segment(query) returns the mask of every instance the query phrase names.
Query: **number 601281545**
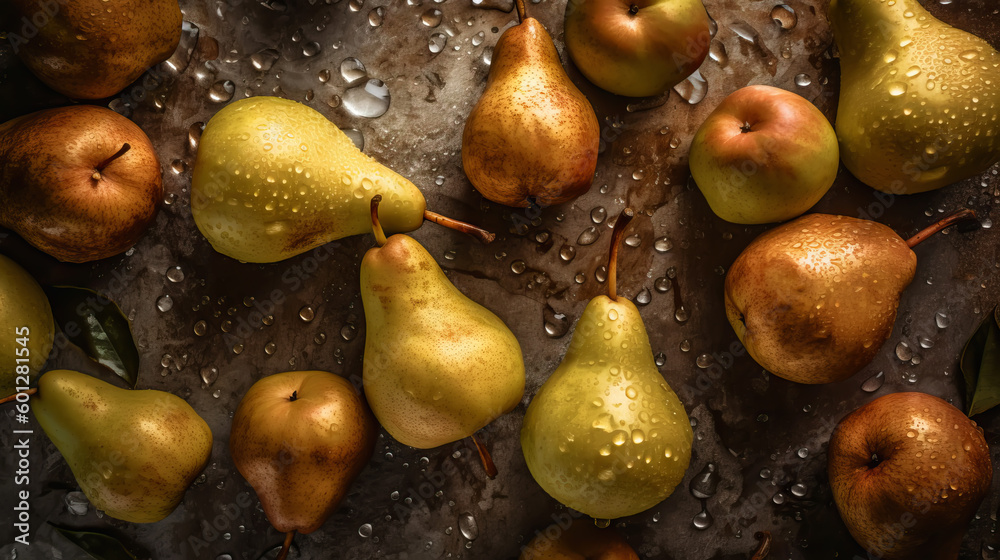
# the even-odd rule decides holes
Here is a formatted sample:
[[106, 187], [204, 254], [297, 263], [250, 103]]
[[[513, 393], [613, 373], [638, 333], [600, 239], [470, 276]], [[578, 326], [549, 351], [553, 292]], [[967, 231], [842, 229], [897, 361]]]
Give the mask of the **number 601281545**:
[[30, 372], [28, 364], [30, 357], [30, 349], [28, 348], [30, 329], [26, 326], [16, 328], [15, 333], [17, 337], [16, 340], [15, 357], [16, 367], [15, 369], [17, 376], [16, 384], [21, 384], [28, 385], [30, 382], [29, 376]]

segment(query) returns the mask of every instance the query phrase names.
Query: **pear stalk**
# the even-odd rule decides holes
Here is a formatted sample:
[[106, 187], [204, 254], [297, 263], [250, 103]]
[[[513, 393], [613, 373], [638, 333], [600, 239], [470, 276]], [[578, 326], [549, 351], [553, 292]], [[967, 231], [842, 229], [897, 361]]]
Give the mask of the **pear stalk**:
[[761, 542], [750, 560], [766, 560], [770, 552], [772, 538], [770, 532], [766, 531], [761, 532], [757, 532], [754, 536]]
[[519, 23], [523, 22], [526, 18], [526, 12], [524, 0], [515, 0], [515, 5], [517, 10], [518, 18]]
[[14, 401], [18, 395], [23, 394], [30, 396], [35, 394], [37, 392], [37, 388], [31, 388], [26, 391], [16, 393], [4, 398], [0, 399], [0, 405], [10, 402]]
[[386, 245], [387, 239], [378, 218], [378, 207], [383, 197], [379, 194], [372, 197], [370, 206], [371, 210], [372, 228], [377, 242], [380, 247]]
[[283, 543], [282, 548], [278, 555], [277, 560], [286, 560], [295, 534], [294, 530], [286, 533], [285, 539]]
[[106, 159], [96, 166], [92, 178], [94, 180], [100, 180], [102, 176], [101, 174], [107, 166], [109, 166], [112, 162], [121, 157], [131, 149], [131, 145], [128, 143], [124, 143], [122, 147], [114, 154]]
[[907, 240], [906, 243], [911, 249], [929, 237], [960, 221], [971, 220], [977, 219], [974, 211], [970, 209], [963, 209], [925, 228]]
[[621, 238], [627, 226], [634, 217], [634, 211], [630, 208], [625, 208], [621, 213], [615, 223], [613, 230], [611, 243], [607, 268], [608, 272], [608, 295], [611, 300], [617, 301], [617, 256]]
[[479, 436], [475, 433], [469, 438], [471, 438], [476, 447], [485, 471], [489, 479], [493, 480], [497, 476], [498, 472], [491, 455], [485, 444]]
[[424, 211], [424, 219], [443, 226], [475, 237], [485, 244], [491, 243], [495, 238], [495, 234], [486, 230], [465, 222], [458, 220], [427, 210]]

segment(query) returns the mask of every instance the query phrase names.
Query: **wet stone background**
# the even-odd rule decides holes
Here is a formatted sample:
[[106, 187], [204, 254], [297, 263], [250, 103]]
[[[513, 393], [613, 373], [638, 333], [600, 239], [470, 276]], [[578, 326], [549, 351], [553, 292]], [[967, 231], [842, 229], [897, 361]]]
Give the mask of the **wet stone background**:
[[[980, 231], [937, 236], [919, 246], [916, 278], [901, 299], [895, 330], [877, 359], [857, 376], [835, 385], [802, 386], [771, 376], [734, 347], [736, 338], [725, 318], [722, 289], [726, 268], [764, 226], [734, 226], [715, 217], [690, 179], [686, 161], [692, 133], [724, 96], [745, 84], [770, 84], [802, 94], [834, 119], [840, 69], [826, 17], [827, 0], [706, 0], [715, 23], [710, 55], [696, 76], [659, 98], [632, 100], [607, 95], [588, 83], [567, 59], [562, 39], [563, 1], [530, 2], [527, 10], [550, 30], [571, 77], [593, 102], [602, 126], [602, 152], [593, 188], [574, 202], [532, 213], [486, 203], [461, 172], [461, 133], [465, 118], [482, 91], [496, 40], [515, 20], [511, 0], [181, 0], [186, 27], [179, 52], [120, 96], [101, 102], [137, 121], [153, 139], [164, 169], [165, 202], [152, 230], [127, 254], [87, 265], [59, 264], [10, 235], [0, 247], [43, 282], [90, 286], [113, 297], [131, 318], [142, 357], [139, 385], [180, 394], [208, 421], [216, 438], [210, 464], [172, 515], [155, 525], [134, 525], [110, 519], [87, 504], [60, 455], [39, 430], [32, 440], [32, 546], [0, 546], [3, 558], [87, 558], [44, 523], [109, 531], [144, 558], [255, 559], [282, 540], [266, 521], [253, 492], [233, 467], [227, 449], [231, 415], [250, 384], [263, 376], [294, 369], [322, 369], [350, 377], [360, 375], [366, 325], [357, 285], [360, 258], [374, 242], [370, 235], [348, 238], [287, 261], [268, 265], [242, 264], [215, 253], [193, 225], [189, 205], [190, 177], [202, 124], [229, 101], [251, 95], [278, 95], [305, 102], [348, 131], [365, 152], [409, 178], [425, 192], [430, 209], [484, 225], [500, 235], [490, 246], [430, 224], [415, 232], [460, 289], [501, 316], [521, 340], [529, 379], [521, 406], [483, 430], [501, 475], [487, 481], [474, 449], [465, 442], [430, 450], [411, 450], [381, 433], [374, 458], [320, 532], [297, 537], [291, 558], [514, 558], [535, 533], [569, 512], [533, 483], [520, 452], [518, 435], [525, 406], [562, 357], [586, 301], [605, 289], [605, 253], [614, 217], [628, 204], [639, 211], [621, 255], [619, 291], [640, 305], [660, 370], [689, 410], [696, 437], [692, 462], [684, 481], [670, 498], [650, 510], [614, 523], [643, 558], [690, 560], [747, 558], [761, 529], [774, 533], [773, 559], [853, 558], [864, 553], [848, 536], [832, 502], [825, 472], [827, 440], [836, 422], [851, 410], [883, 394], [907, 390], [927, 391], [961, 405], [958, 357], [963, 344], [997, 301], [1000, 234], [990, 225], [1000, 194], [999, 169], [935, 192], [899, 198], [876, 194], [845, 172], [815, 210], [880, 219], [906, 237], [944, 214], [968, 205], [981, 216]], [[39, 84], [6, 48], [0, 49], [0, 118], [69, 102]], [[1000, 45], [1000, 15], [993, 0], [923, 0], [934, 15]], [[964, 542], [963, 558], [996, 558], [999, 476]], [[72, 348], [56, 351], [48, 365], [81, 369], [109, 379]], [[1000, 451], [1000, 420], [995, 412], [981, 416], [996, 461]], [[13, 454], [2, 453], [0, 472], [14, 472]], [[4, 475], [0, 487], [9, 504], [13, 478]], [[3, 524], [3, 543], [10, 543], [13, 528]], [[3, 431], [0, 444], [9, 450], [12, 435]]]

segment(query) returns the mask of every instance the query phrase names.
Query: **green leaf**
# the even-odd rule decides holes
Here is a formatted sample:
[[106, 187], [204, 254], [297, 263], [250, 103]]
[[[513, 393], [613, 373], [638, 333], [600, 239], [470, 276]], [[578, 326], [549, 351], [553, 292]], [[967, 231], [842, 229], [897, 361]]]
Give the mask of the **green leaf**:
[[966, 414], [971, 417], [986, 411], [1000, 404], [1000, 306], [997, 306], [985, 319], [965, 346], [961, 359], [960, 366], [965, 382], [966, 394]]
[[48, 523], [62, 535], [85, 551], [90, 556], [97, 560], [136, 560], [136, 557], [129, 552], [120, 541], [106, 534], [86, 531], [77, 531], [60, 527], [56, 525]]
[[136, 385], [139, 366], [139, 356], [128, 321], [117, 304], [94, 291], [84, 288], [65, 286], [53, 286], [46, 288], [55, 320], [69, 341], [83, 349], [89, 357], [121, 377], [132, 387]]

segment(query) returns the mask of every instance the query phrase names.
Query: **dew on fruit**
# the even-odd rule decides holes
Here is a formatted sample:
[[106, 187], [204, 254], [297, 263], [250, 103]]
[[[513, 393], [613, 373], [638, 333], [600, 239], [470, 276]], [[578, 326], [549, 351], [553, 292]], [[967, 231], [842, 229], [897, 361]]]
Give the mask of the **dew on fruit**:
[[708, 88], [705, 78], [701, 75], [700, 71], [697, 70], [683, 81], [675, 86], [674, 89], [686, 102], [693, 105], [699, 103], [706, 96]]
[[363, 63], [355, 57], [348, 57], [341, 62], [340, 67], [340, 73], [345, 82], [350, 83], [363, 79], [367, 77], [367, 72]]
[[170, 311], [172, 308], [174, 303], [170, 295], [162, 295], [156, 302], [156, 306], [159, 311], [164, 312]]
[[388, 87], [380, 80], [370, 78], [366, 83], [352, 87], [346, 90], [342, 98], [344, 107], [354, 115], [367, 118], [377, 118], [386, 113], [390, 104], [391, 97]]
[[797, 23], [797, 15], [793, 8], [785, 4], [780, 4], [773, 7], [770, 14], [771, 19], [783, 30], [789, 30], [794, 28]]
[[597, 241], [600, 235], [596, 227], [591, 226], [585, 229], [579, 236], [577, 240], [577, 244], [583, 246], [590, 245]]

